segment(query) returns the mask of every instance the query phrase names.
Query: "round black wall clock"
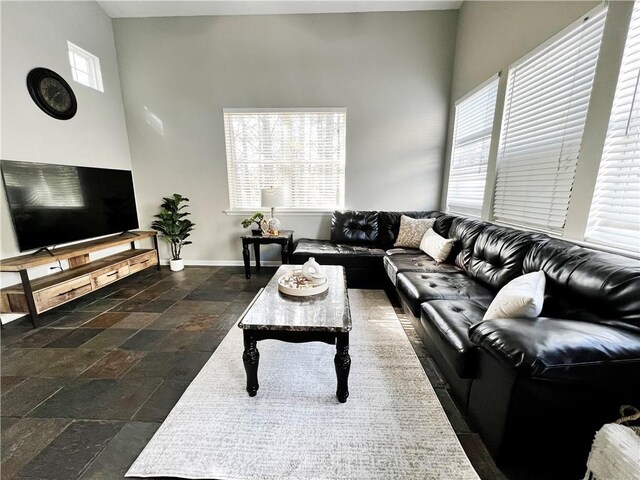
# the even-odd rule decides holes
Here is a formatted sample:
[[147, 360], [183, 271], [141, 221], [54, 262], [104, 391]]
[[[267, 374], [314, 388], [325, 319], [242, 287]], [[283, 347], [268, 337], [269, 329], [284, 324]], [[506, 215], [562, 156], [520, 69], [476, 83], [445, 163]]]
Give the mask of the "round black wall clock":
[[38, 107], [51, 116], [57, 119], [64, 120], [70, 119], [76, 114], [77, 108], [77, 102], [73, 91], [69, 85], [60, 75], [46, 68], [35, 68], [28, 73], [27, 80], [27, 86], [30, 95]]

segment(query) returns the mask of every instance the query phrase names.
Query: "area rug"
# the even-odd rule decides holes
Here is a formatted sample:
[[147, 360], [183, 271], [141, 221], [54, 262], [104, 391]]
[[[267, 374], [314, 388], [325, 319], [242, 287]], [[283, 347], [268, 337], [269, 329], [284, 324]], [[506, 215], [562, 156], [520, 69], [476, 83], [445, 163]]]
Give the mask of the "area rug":
[[351, 368], [348, 401], [340, 405], [335, 396], [336, 380], [333, 362], [335, 347], [320, 343], [293, 344], [270, 340], [260, 341], [259, 390], [256, 397], [250, 398], [245, 390], [245, 374], [242, 361], [243, 342], [241, 329], [234, 326], [192, 383], [127, 473], [128, 477], [172, 477], [227, 480], [254, 479], [478, 479], [463, 450], [384, 292], [367, 290], [349, 290], [353, 327], [350, 337]]

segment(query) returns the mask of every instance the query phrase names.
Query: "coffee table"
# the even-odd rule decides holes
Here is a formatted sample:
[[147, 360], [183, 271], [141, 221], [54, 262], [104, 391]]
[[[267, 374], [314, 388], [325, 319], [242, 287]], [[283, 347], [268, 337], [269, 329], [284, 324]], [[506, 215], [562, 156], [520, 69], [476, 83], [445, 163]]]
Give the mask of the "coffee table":
[[238, 326], [243, 329], [244, 341], [243, 361], [247, 379], [246, 389], [250, 396], [256, 396], [259, 387], [258, 380], [259, 353], [256, 345], [259, 340], [271, 339], [295, 343], [302, 343], [319, 341], [337, 346], [334, 361], [337, 378], [337, 388], [336, 395], [339, 402], [344, 403], [349, 395], [348, 386], [348, 378], [351, 362], [349, 354], [349, 333], [352, 327], [344, 268], [340, 266], [321, 266], [330, 283], [329, 289], [321, 294], [305, 297], [297, 297], [284, 294], [279, 291], [277, 282], [280, 277], [291, 270], [300, 269], [301, 265], [282, 265], [271, 280], [256, 298], [246, 311]]

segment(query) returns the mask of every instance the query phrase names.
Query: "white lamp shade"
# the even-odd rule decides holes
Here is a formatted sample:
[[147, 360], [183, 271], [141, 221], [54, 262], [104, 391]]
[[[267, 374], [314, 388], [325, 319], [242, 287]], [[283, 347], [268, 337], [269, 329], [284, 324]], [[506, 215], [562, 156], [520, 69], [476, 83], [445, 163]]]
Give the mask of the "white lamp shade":
[[284, 193], [282, 189], [275, 187], [271, 188], [261, 189], [261, 206], [265, 208], [280, 207], [284, 205]]

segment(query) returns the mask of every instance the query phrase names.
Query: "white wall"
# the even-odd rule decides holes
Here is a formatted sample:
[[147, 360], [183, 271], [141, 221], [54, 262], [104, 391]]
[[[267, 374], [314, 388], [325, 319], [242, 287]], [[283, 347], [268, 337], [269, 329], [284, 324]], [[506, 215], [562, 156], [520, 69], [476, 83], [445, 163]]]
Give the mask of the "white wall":
[[[441, 206], [444, 210], [446, 203], [446, 192], [454, 117], [454, 105], [457, 100], [498, 72], [502, 72], [498, 94], [491, 151], [489, 161], [482, 219], [491, 220], [491, 204], [494, 185], [495, 167], [508, 69], [510, 65], [558, 33], [597, 6], [601, 2], [581, 1], [553, 2], [491, 1], [468, 1], [463, 2], [459, 15], [452, 86], [446, 168], [444, 172]], [[610, 1], [585, 129], [564, 236], [568, 240], [582, 241], [602, 151], [633, 1]]]
[[[194, 244], [182, 251], [187, 262], [241, 260], [241, 216], [228, 216], [221, 212], [229, 208], [222, 108], [247, 107], [347, 107], [346, 209], [436, 209], [439, 203], [457, 15], [456, 10], [402, 13], [337, 14], [113, 19], [141, 223], [144, 228], [158, 208], [162, 197], [176, 192], [190, 197], [193, 221], [197, 224], [193, 237]], [[285, 228], [295, 229], [295, 237], [329, 237], [329, 215], [305, 216], [280, 216]], [[162, 134], [147, 123], [144, 114], [150, 110], [163, 124]], [[276, 246], [262, 254], [266, 259], [278, 258]]]
[[[126, 169], [131, 169], [131, 163], [111, 20], [96, 2], [1, 2], [1, 93], [2, 97], [0, 159]], [[34, 67], [47, 67], [59, 73], [72, 87], [78, 100], [78, 111], [73, 119], [65, 121], [57, 120], [45, 114], [33, 102], [26, 88], [26, 74]], [[67, 51], [67, 39], [99, 57], [103, 77], [104, 93], [76, 83], [72, 80]], [[19, 251], [9, 213], [4, 188], [0, 185], [0, 253], [2, 257], [17, 255]], [[18, 274], [1, 274], [0, 281], [3, 286], [20, 281]], [[30, 271], [31, 276], [39, 276], [48, 272], [48, 266]], [[3, 322], [15, 317], [2, 315]]]

